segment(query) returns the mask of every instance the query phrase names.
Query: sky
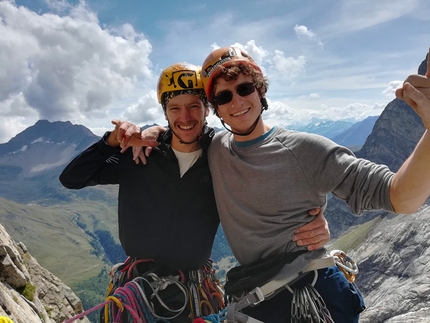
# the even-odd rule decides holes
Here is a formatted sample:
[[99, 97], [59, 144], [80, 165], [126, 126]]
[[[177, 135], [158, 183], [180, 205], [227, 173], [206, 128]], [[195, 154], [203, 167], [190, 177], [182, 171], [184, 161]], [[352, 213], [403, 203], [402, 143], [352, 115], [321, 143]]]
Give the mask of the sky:
[[[114, 128], [110, 120], [117, 119], [127, 120], [140, 125], [153, 124], [166, 124], [161, 106], [157, 102], [156, 87], [159, 74], [164, 68], [177, 62], [186, 62], [200, 65], [213, 49], [234, 45], [244, 50], [256, 60], [269, 80], [268, 101], [270, 110], [263, 112], [264, 120], [271, 125], [302, 125], [317, 119], [356, 121], [380, 114], [388, 103], [395, 98], [394, 91], [408, 75], [416, 73], [419, 65], [425, 58], [430, 46], [430, 0], [278, 0], [216, 1], [194, 0], [187, 1], [101, 0], [0, 0], [0, 143], [4, 143], [42, 118], [51, 121], [67, 121], [85, 126], [98, 135]], [[207, 119], [210, 126], [221, 127], [217, 118], [211, 114]]]

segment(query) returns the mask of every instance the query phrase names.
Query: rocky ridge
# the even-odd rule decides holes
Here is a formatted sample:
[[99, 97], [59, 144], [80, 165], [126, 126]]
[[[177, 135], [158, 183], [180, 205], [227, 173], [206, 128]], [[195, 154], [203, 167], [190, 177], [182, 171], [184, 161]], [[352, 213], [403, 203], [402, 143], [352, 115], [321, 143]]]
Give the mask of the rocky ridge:
[[430, 272], [426, 271], [430, 259], [430, 224], [428, 220], [430, 215], [430, 205], [425, 205], [417, 213], [410, 215], [392, 215], [380, 218], [375, 221], [366, 239], [357, 250], [349, 254], [359, 265], [359, 271], [356, 282], [365, 298], [367, 308], [361, 316], [360, 323], [389, 323], [410, 322], [419, 323], [430, 322]]
[[[25, 245], [21, 242], [17, 243], [9, 236], [4, 227], [0, 223], [0, 316], [6, 316], [13, 320], [14, 323], [59, 323], [73, 317], [83, 311], [82, 303], [70, 288], [64, 284], [59, 279], [46, 269], [40, 266], [36, 259], [30, 255]], [[78, 322], [87, 323], [91, 322], [88, 319], [84, 318]]]

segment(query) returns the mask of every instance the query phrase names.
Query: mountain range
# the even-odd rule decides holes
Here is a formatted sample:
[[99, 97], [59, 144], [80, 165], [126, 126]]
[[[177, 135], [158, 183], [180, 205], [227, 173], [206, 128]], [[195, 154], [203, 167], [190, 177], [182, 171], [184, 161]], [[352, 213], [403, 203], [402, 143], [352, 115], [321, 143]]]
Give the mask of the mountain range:
[[[63, 188], [58, 180], [58, 175], [73, 156], [100, 138], [84, 127], [66, 122], [52, 122], [41, 120], [4, 144], [0, 144], [0, 220], [14, 240], [23, 242], [38, 261], [67, 284], [73, 287], [82, 280], [98, 275], [102, 269], [109, 266], [101, 255], [94, 252], [94, 231], [107, 230], [117, 237], [117, 186], [91, 187], [76, 191]], [[347, 252], [359, 263], [360, 272], [357, 276], [357, 284], [364, 294], [368, 308], [362, 315], [361, 322], [424, 322], [430, 315], [429, 297], [430, 293], [430, 277], [425, 270], [430, 258], [429, 228], [426, 224], [430, 215], [428, 204], [424, 205], [416, 214], [410, 216], [398, 215], [383, 211], [369, 212], [360, 217], [354, 216], [344, 202], [331, 196], [325, 213], [334, 239], [328, 248], [340, 248]], [[402, 101], [396, 99], [389, 103], [378, 118], [368, 120], [372, 127], [364, 142], [357, 143], [361, 148], [355, 151], [357, 156], [388, 165], [395, 172], [412, 151], [424, 131], [424, 126], [413, 110]], [[220, 262], [229, 255], [221, 230], [214, 245], [216, 257]], [[358, 124], [351, 124], [341, 131], [364, 133], [370, 129]], [[419, 74], [425, 74], [426, 60], [419, 67]], [[229, 259], [226, 265], [232, 265]]]

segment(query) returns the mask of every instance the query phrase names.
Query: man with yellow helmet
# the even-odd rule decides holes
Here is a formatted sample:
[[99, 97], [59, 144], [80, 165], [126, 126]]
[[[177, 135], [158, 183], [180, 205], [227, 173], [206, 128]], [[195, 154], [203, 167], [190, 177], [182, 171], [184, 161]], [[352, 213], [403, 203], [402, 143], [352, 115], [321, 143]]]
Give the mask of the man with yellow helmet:
[[[130, 123], [116, 120], [114, 130], [106, 133], [101, 140], [88, 148], [72, 160], [59, 177], [61, 182], [66, 188], [79, 189], [88, 186], [108, 184], [119, 184], [118, 208], [119, 236], [123, 248], [129, 259], [120, 269], [135, 267], [137, 269], [128, 280], [149, 272], [162, 278], [179, 276], [179, 281], [173, 283], [164, 291], [158, 294], [171, 312], [157, 302], [157, 298], [147, 294], [147, 299], [155, 305], [154, 315], [167, 319], [171, 322], [187, 322], [196, 317], [218, 312], [223, 306], [223, 296], [214, 274], [212, 263], [209, 259], [213, 242], [219, 223], [212, 185], [212, 180], [206, 155], [214, 130], [205, 126], [205, 119], [209, 112], [209, 108], [200, 78], [200, 68], [186, 63], [178, 63], [164, 69], [159, 78], [157, 95], [170, 129], [162, 135], [145, 166], [133, 162], [131, 149], [121, 153], [121, 144], [129, 140], [132, 135], [140, 134], [140, 128]], [[199, 289], [198, 284], [203, 284], [203, 276], [208, 290]], [[179, 287], [178, 283], [186, 287], [186, 293]]]

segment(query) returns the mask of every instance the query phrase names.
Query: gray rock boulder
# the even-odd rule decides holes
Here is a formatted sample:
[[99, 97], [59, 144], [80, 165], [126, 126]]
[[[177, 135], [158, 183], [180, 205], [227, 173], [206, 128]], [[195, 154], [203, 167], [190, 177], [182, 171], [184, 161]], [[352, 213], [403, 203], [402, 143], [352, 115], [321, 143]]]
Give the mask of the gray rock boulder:
[[[59, 323], [75, 316], [83, 311], [82, 303], [69, 287], [63, 284], [60, 280], [47, 270], [40, 266], [35, 258], [29, 254], [24, 244], [14, 242], [4, 228], [0, 223], [0, 316], [6, 316], [13, 320], [14, 323]], [[78, 322], [86, 323], [90, 322], [86, 317]]]

